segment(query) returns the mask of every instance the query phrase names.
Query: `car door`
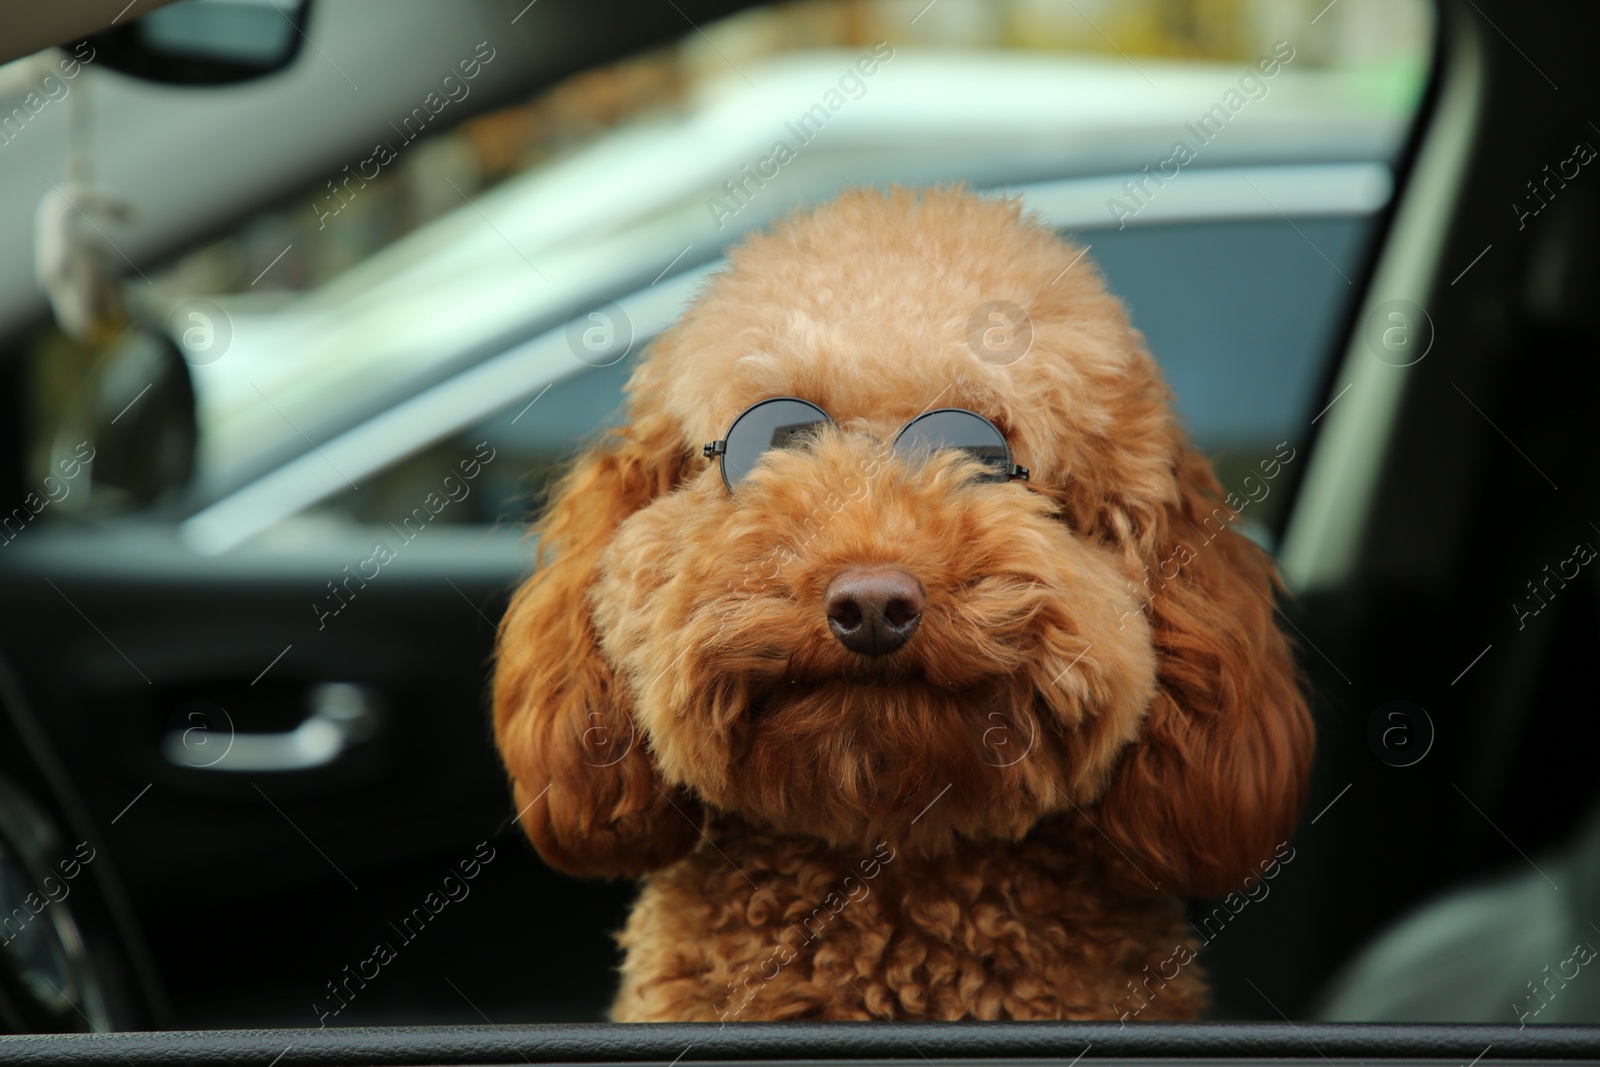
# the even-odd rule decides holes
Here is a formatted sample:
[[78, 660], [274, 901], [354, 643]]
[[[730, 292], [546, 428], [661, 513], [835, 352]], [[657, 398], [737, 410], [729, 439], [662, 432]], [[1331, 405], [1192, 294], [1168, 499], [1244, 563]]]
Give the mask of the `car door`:
[[[613, 942], [630, 887], [572, 881], [541, 866], [516, 829], [486, 718], [485, 692], [497, 623], [534, 550], [521, 534], [549, 474], [618, 413], [623, 381], [654, 333], [674, 318], [735, 238], [798, 206], [861, 182], [965, 180], [1023, 201], [1087, 247], [1165, 363], [1185, 415], [1230, 485], [1253, 493], [1247, 528], [1272, 546], [1324, 405], [1330, 364], [1407, 164], [1407, 134], [1427, 75], [1425, 24], [1379, 85], [1323, 56], [1326, 76], [1268, 82], [1195, 165], [1156, 185], [1145, 172], [1172, 157], [1169, 135], [1241, 82], [1232, 54], [1192, 71], [1107, 55], [1088, 88], [1045, 111], [1022, 107], [1039, 82], [1001, 77], [1019, 64], [1067, 93], [1082, 71], [1027, 55], [988, 24], [930, 11], [918, 48], [884, 62], [818, 143], [769, 182], [728, 188], [768, 137], [769, 119], [835, 85], [863, 30], [824, 4], [823, 13], [775, 9], [683, 36], [673, 52], [602, 70], [406, 149], [404, 179], [366, 184], [333, 167], [222, 234], [176, 236], [154, 279], [169, 299], [150, 317], [165, 356], [113, 351], [125, 366], [165, 366], [161, 386], [109, 375], [92, 435], [13, 435], [14, 489], [51, 503], [8, 529], [0, 573], [11, 608], [0, 616], [0, 647], [18, 682], [8, 710], [60, 770], [42, 778], [17, 759], [0, 766], [36, 799], [34, 824], [59, 827], [57, 847], [88, 841], [115, 952], [98, 964], [125, 1026], [153, 1019], [189, 1028], [600, 1019], [614, 984]], [[636, 108], [707, 65], [717, 67], [722, 91], [749, 76], [753, 97], [710, 94], [676, 122], [620, 127], [549, 166], [492, 160], [470, 181], [458, 169], [480, 140], [553, 122], [564, 137], [625, 97]], [[833, 47], [778, 49], [771, 65], [716, 54], [756, 26], [779, 38], [809, 18], [839, 34]], [[15, 342], [7, 392], [20, 403], [45, 397], [36, 370], [66, 349], [48, 329]], [[937, 89], [948, 102], [987, 105], [932, 131], [906, 131]], [[1063, 141], [997, 153], [1042, 121]], [[1282, 483], [1246, 486], [1266, 456], [1285, 462]], [[379, 230], [410, 210], [420, 223], [402, 235]], [[1098, 37], [1074, 21], [1063, 54]], [[1123, 125], [1086, 122], [1089, 100]], [[588, 186], [604, 192], [581, 204], [556, 199]], [[116, 462], [153, 450], [119, 481]], [[921, 25], [884, 5], [873, 17]], [[212, 291], [182, 288], [208, 269]], [[1241, 933], [1253, 961], [1269, 948]], [[1066, 33], [1043, 15], [1037, 33]], [[1290, 138], [1308, 122], [1324, 136]]]

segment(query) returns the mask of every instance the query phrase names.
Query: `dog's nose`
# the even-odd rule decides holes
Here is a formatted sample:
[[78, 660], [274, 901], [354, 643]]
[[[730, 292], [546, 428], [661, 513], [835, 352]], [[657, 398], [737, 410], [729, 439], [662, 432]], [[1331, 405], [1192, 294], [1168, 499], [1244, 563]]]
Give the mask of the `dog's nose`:
[[884, 655], [902, 647], [917, 629], [925, 604], [925, 593], [919, 581], [905, 569], [891, 566], [850, 567], [832, 579], [824, 593], [824, 606], [832, 631], [845, 646], [854, 652], [868, 656]]

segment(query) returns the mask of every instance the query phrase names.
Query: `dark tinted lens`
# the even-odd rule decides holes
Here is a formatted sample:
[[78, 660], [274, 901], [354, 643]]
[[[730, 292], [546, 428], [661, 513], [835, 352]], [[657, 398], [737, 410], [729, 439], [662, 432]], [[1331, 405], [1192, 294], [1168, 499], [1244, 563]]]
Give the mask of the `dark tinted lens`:
[[1005, 481], [1010, 467], [1010, 453], [1004, 437], [992, 423], [973, 412], [957, 409], [941, 409], [923, 414], [906, 426], [894, 442], [895, 451], [903, 455], [927, 454], [944, 449], [956, 449], [966, 452], [992, 469], [992, 473], [984, 477]]
[[739, 484], [761, 460], [769, 449], [792, 447], [821, 426], [831, 421], [825, 412], [808, 402], [792, 398], [778, 398], [757, 403], [740, 415], [728, 431], [722, 465], [725, 482], [731, 488]]

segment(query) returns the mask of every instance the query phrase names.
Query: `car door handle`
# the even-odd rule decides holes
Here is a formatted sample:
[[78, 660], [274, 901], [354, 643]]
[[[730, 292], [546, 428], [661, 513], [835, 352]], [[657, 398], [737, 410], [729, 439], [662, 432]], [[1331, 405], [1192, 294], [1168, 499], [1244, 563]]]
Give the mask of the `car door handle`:
[[[318, 683], [307, 691], [310, 714], [292, 730], [266, 733], [235, 733], [230, 719], [224, 725], [222, 736], [218, 736], [217, 724], [170, 729], [162, 738], [162, 754], [170, 764], [186, 769], [238, 773], [279, 773], [311, 770], [333, 764], [354, 745], [371, 737], [378, 729], [377, 699], [369, 688], [351, 683]], [[203, 745], [196, 745], [190, 734], [204, 730]]]

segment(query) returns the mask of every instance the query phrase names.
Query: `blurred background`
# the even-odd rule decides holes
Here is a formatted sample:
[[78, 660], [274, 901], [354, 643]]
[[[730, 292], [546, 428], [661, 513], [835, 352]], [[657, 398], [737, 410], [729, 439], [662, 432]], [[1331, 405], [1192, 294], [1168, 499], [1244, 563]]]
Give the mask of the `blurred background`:
[[[286, 186], [266, 208], [223, 196], [190, 243], [127, 272], [126, 317], [164, 325], [185, 302], [205, 298], [225, 316], [224, 334], [192, 368], [198, 439], [184, 507], [220, 500], [327, 433], [567, 320], [577, 309], [710, 266], [738, 235], [856, 184], [967, 182], [999, 195], [1015, 191], [1087, 244], [1165, 363], [1191, 427], [1223, 465], [1246, 470], [1280, 441], [1300, 439], [1333, 339], [1427, 80], [1432, 24], [1427, 6], [1342, 0], [1319, 14], [1300, 2], [849, 1], [764, 5], [685, 30], [675, 42], [575, 73], [546, 89], [479, 107], [523, 59], [505, 42], [464, 43], [459, 58], [418, 62], [384, 109], [307, 181], [285, 180], [304, 161], [292, 149], [260, 150], [359, 94], [330, 61], [360, 5], [318, 8], [313, 28], [333, 46], [300, 62], [319, 84], [315, 97], [244, 120], [255, 161]], [[324, 521], [379, 521], [437, 480], [462, 440], [489, 440], [515, 458], [490, 472], [492, 487], [447, 521], [525, 519], [555, 463], [615, 412], [631, 358], [592, 369], [566, 352], [528, 392], [555, 385], [536, 419], [486, 418], [434, 443], [408, 437], [359, 489], [282, 502], [274, 537]], [[168, 214], [192, 192], [159, 170], [168, 153], [229, 135], [227, 107], [207, 115], [175, 89], [161, 95], [90, 66], [53, 120], [81, 104], [85, 162], [126, 215], [97, 221], [106, 243], [139, 245], [139, 220]], [[23, 337], [35, 392], [30, 461], [42, 473], [84, 435], [61, 424], [88, 417], [76, 391], [97, 354], [48, 326]], [[153, 166], [142, 174], [94, 146], [115, 140], [108, 123], [186, 124], [172, 144], [139, 146]], [[832, 90], [843, 104], [804, 145], [796, 122]], [[894, 56], [841, 92], [836, 83], [882, 41]], [[782, 141], [795, 152], [769, 180], [743, 177]], [[72, 497], [57, 513], [125, 503], [110, 487]], [[6, 151], [60, 152], [34, 129]], [[218, 533], [218, 544], [262, 533], [257, 523]], [[23, 240], [31, 223], [21, 196], [10, 222]], [[1242, 316], [1219, 297], [1254, 291]], [[442, 81], [465, 58], [479, 75]], [[1267, 503], [1255, 525], [1264, 537], [1277, 504]], [[1146, 200], [1123, 188], [1139, 172]], [[1225, 122], [1196, 125], [1220, 104]], [[20, 82], [35, 60], [6, 68]]]

